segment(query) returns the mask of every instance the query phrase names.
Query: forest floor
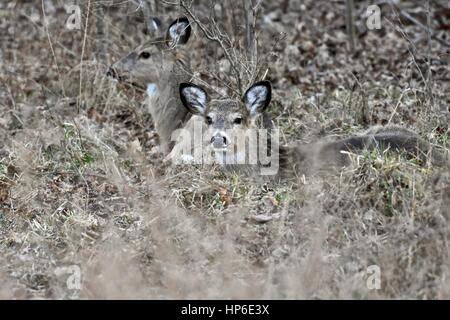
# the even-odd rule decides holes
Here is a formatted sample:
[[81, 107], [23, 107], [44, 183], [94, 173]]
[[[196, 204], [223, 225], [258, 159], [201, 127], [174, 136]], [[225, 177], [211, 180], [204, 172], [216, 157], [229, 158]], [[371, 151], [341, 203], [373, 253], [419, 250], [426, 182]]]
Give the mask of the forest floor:
[[[132, 1], [118, 1], [102, 13], [99, 1], [83, 1], [81, 30], [71, 30], [65, 27], [69, 15], [64, 8], [64, 1], [36, 1], [17, 0], [0, 2], [0, 299], [136, 298], [155, 299], [378, 299], [385, 298], [450, 299], [450, 172], [418, 161], [380, 152], [364, 152], [338, 174], [306, 176], [290, 183], [256, 184], [242, 176], [194, 167], [175, 174], [161, 166], [161, 158], [154, 150], [156, 141], [153, 123], [139, 92], [124, 90], [105, 75], [108, 66], [146, 39], [140, 11]], [[270, 58], [267, 76], [273, 84], [273, 100], [269, 111], [282, 133], [283, 144], [299, 140], [305, 143], [323, 138], [334, 139], [361, 132], [373, 125], [397, 124], [410, 129], [442, 149], [450, 149], [450, 9], [445, 1], [431, 1], [431, 42], [425, 29], [400, 13], [405, 13], [424, 25], [428, 24], [424, 1], [402, 1], [396, 6], [381, 4], [381, 29], [366, 29], [368, 1], [358, 1], [355, 9], [356, 51], [350, 55], [345, 26], [345, 1], [305, 1], [262, 2], [258, 16], [257, 27], [260, 53]], [[231, 76], [221, 69], [226, 60], [193, 24], [190, 58], [201, 76], [217, 72], [224, 82]], [[182, 8], [166, 8], [163, 16], [167, 21], [183, 14]], [[208, 15], [207, 4], [193, 6], [199, 16]], [[99, 18], [105, 27], [101, 38], [96, 27]], [[380, 274], [380, 288], [373, 278]]]

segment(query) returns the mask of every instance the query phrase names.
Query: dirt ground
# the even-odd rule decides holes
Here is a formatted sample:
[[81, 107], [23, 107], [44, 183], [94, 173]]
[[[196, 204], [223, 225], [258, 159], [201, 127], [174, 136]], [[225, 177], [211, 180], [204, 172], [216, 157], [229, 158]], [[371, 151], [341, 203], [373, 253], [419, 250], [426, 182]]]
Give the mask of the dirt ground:
[[[142, 11], [134, 1], [77, 1], [82, 16], [80, 30], [67, 28], [66, 0], [13, 0], [0, 2], [0, 299], [229, 299], [450, 299], [450, 172], [400, 155], [374, 151], [356, 155], [354, 163], [335, 174], [307, 176], [288, 183], [255, 184], [244, 176], [198, 167], [170, 170], [156, 151], [157, 138], [141, 92], [123, 87], [105, 76], [108, 66], [147, 38]], [[426, 1], [380, 2], [381, 29], [368, 30], [366, 11], [371, 1], [355, 1], [356, 49], [351, 54], [346, 29], [345, 1], [261, 1], [256, 26], [259, 53], [266, 61], [264, 72], [273, 85], [273, 99], [269, 111], [282, 133], [282, 143], [311, 142], [325, 137], [335, 139], [360, 132], [373, 125], [398, 124], [410, 129], [443, 150], [450, 149], [450, 8], [447, 1], [430, 0], [430, 25], [428, 29]], [[190, 58], [198, 76], [219, 88], [221, 83], [236, 84], [223, 52], [194, 25], [189, 47]], [[238, 46], [242, 47], [244, 30], [242, 11], [236, 1], [223, 0], [216, 17]], [[186, 13], [179, 7], [158, 2], [158, 14], [166, 22]], [[193, 10], [202, 20], [210, 16], [210, 1], [194, 1]]]

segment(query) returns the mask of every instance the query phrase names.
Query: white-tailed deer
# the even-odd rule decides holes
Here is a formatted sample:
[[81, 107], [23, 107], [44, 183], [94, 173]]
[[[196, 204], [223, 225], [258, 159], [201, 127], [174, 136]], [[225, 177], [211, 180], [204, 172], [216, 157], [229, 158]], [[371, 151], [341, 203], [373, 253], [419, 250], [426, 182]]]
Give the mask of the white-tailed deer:
[[[181, 100], [185, 108], [195, 115], [201, 116], [208, 129], [203, 136], [203, 145], [207, 145], [214, 152], [219, 163], [236, 168], [236, 163], [246, 164], [249, 159], [249, 152], [257, 153], [258, 162], [256, 166], [260, 168], [271, 164], [266, 161], [262, 164], [259, 157], [263, 155], [268, 155], [271, 161], [278, 157], [279, 170], [276, 176], [283, 177], [296, 175], [309, 174], [321, 170], [342, 167], [351, 163], [350, 153], [358, 153], [365, 149], [389, 149], [410, 154], [423, 160], [430, 160], [433, 165], [450, 167], [449, 155], [442, 153], [412, 131], [396, 126], [374, 127], [362, 134], [339, 140], [302, 145], [297, 143], [287, 146], [280, 146], [277, 139], [272, 139], [275, 130], [265, 111], [271, 102], [271, 83], [265, 80], [254, 84], [245, 93], [242, 100], [236, 99], [210, 100], [205, 90], [196, 85], [188, 83], [182, 83], [179, 88]], [[254, 131], [259, 134], [264, 129], [268, 130], [269, 134], [258, 140], [252, 139], [246, 145], [245, 140], [254, 136], [250, 133]], [[260, 153], [261, 145], [265, 148], [264, 152]], [[261, 144], [261, 140], [266, 140], [266, 144]], [[258, 145], [254, 146], [256, 140]]]
[[[191, 32], [190, 21], [185, 17], [180, 17], [170, 24], [164, 35], [156, 37], [136, 48], [130, 53], [112, 65], [108, 71], [107, 75], [115, 78], [122, 82], [128, 83], [147, 91], [147, 103], [157, 132], [160, 138], [160, 142], [163, 152], [167, 153], [170, 148], [170, 139], [173, 131], [182, 125], [190, 116], [185, 108], [180, 106], [178, 89], [179, 83], [191, 80], [191, 73], [190, 64], [182, 48], [189, 40]], [[156, 20], [152, 27], [156, 29], [160, 28], [160, 22]]]

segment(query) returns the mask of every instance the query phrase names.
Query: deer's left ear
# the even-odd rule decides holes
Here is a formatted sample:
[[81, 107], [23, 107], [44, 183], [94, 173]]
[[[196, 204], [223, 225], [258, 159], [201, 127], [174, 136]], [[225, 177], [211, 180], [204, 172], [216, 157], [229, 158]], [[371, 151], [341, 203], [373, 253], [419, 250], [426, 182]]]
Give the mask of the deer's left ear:
[[167, 39], [172, 46], [180, 44], [184, 44], [187, 43], [190, 37], [191, 32], [191, 28], [189, 20], [185, 16], [177, 18], [175, 21], [172, 22], [167, 31]]
[[260, 81], [251, 86], [245, 93], [243, 100], [246, 107], [250, 115], [250, 117], [254, 117], [264, 112], [271, 100], [271, 92], [272, 90], [270, 81]]

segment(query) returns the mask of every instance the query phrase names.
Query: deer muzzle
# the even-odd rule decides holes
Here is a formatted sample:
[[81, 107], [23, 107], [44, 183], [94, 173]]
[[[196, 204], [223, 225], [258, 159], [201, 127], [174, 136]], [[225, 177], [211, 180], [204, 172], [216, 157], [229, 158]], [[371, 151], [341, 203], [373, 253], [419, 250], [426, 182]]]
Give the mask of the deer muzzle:
[[215, 134], [214, 134], [211, 139], [211, 143], [214, 149], [226, 149], [228, 146], [229, 140], [226, 136], [226, 135], [220, 132], [219, 132]]

